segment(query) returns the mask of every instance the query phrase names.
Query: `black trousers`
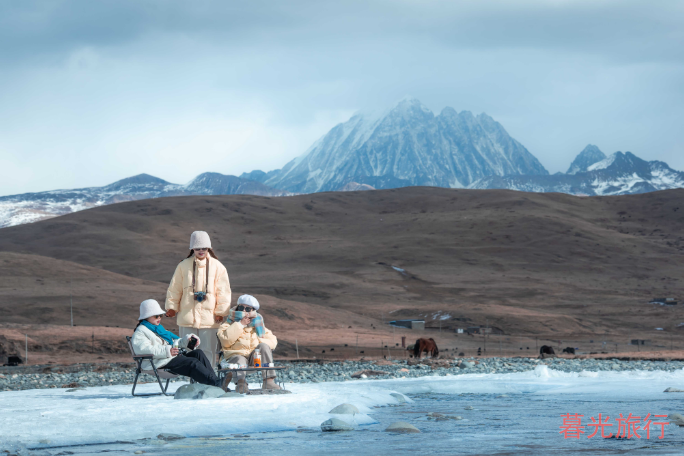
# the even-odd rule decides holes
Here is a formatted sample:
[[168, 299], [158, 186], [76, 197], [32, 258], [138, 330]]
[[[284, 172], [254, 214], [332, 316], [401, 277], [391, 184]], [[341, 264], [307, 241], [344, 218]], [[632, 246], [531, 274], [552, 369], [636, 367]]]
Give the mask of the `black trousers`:
[[210, 362], [202, 350], [198, 349], [179, 355], [174, 358], [162, 368], [176, 374], [191, 377], [195, 382], [207, 385], [216, 386], [220, 386], [220, 382], [213, 369]]

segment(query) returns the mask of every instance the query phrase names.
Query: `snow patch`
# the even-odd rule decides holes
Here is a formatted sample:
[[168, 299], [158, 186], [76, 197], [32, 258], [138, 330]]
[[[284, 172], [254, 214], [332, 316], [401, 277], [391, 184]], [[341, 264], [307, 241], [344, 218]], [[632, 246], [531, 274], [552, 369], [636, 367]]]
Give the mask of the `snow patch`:
[[608, 167], [613, 164], [617, 156], [617, 152], [607, 157], [607, 158], [587, 167], [587, 171], [592, 171], [609, 168]]

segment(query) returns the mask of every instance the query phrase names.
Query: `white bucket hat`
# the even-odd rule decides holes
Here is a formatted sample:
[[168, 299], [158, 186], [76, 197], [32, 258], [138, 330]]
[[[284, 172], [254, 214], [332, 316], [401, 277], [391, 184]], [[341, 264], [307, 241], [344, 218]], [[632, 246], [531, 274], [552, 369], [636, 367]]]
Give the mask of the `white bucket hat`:
[[191, 234], [190, 245], [189, 249], [211, 248], [211, 242], [208, 233], [204, 231], [196, 231]]
[[160, 305], [156, 300], [152, 299], [147, 299], [141, 303], [140, 308], [140, 313], [139, 320], [144, 320], [150, 317], [157, 315], [161, 315], [165, 314]]
[[237, 304], [240, 305], [240, 304], [249, 306], [253, 307], [256, 311], [258, 311], [260, 307], [260, 305], [257, 299], [250, 295], [243, 295], [238, 298]]

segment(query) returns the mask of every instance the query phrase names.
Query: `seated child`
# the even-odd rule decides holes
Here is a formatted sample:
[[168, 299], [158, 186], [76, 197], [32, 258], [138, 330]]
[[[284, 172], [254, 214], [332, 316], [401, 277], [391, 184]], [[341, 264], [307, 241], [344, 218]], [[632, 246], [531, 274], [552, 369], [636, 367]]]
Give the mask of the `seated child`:
[[[262, 363], [273, 363], [272, 351], [277, 347], [277, 340], [273, 333], [264, 326], [262, 316], [256, 312], [260, 309], [259, 301], [251, 295], [242, 295], [238, 300], [236, 307], [230, 309], [225, 322], [218, 328], [218, 337], [222, 345], [223, 357], [229, 363], [251, 366], [255, 350], [260, 349]], [[263, 380], [262, 389], [268, 389], [277, 390], [281, 389], [275, 382], [276, 372], [270, 371], [262, 371]], [[236, 389], [237, 393], [248, 393], [248, 388], [245, 378], [245, 372], [238, 372], [236, 381], [237, 385]], [[230, 372], [226, 378], [231, 379]]]

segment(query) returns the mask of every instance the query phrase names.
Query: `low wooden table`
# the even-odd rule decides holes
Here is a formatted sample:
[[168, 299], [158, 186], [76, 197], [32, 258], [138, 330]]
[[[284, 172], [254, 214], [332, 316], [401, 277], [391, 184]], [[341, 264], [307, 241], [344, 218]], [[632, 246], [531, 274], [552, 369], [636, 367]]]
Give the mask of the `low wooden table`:
[[[255, 367], [233, 368], [220, 369], [217, 371], [219, 378], [222, 382], [227, 373], [231, 372], [235, 378], [238, 372], [256, 372], [269, 370], [273, 370], [277, 371], [287, 369], [281, 365], [277, 367]], [[261, 389], [250, 390], [250, 393], [257, 394], [278, 394], [291, 393], [285, 390], [284, 383], [276, 376], [276, 382], [281, 386], [282, 390], [275, 390], [267, 392]]]

